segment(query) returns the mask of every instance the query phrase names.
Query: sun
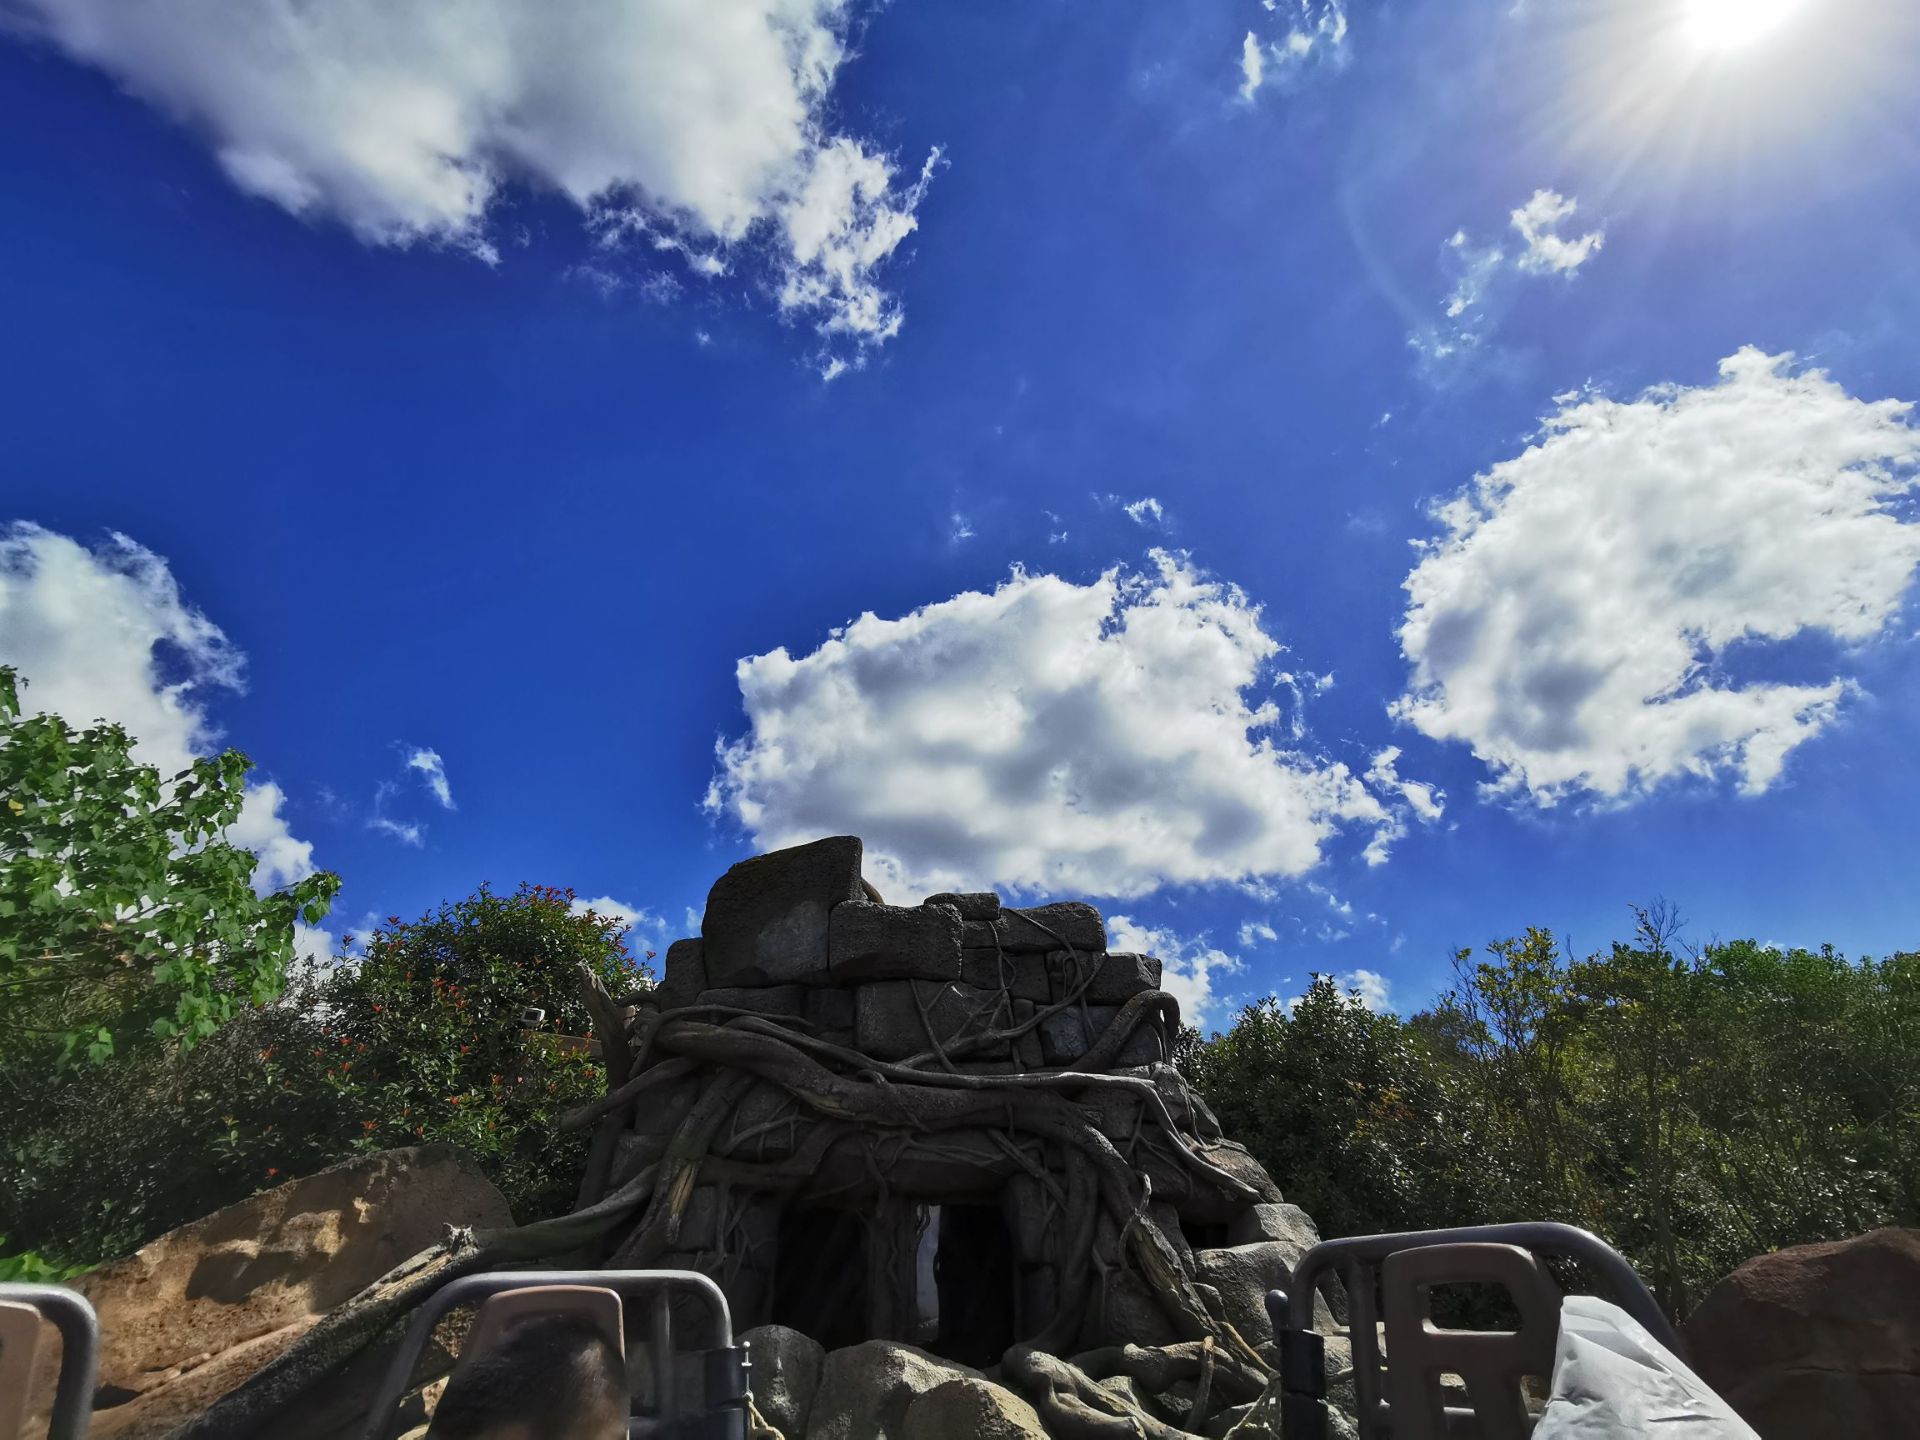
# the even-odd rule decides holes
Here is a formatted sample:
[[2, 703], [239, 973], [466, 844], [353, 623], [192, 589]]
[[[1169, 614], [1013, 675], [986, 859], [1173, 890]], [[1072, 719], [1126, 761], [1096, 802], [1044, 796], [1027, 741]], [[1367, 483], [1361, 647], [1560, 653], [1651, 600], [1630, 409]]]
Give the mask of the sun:
[[1778, 29], [1806, 0], [1681, 0], [1681, 28], [1688, 41], [1701, 50], [1726, 51], [1742, 48], [1763, 38]]

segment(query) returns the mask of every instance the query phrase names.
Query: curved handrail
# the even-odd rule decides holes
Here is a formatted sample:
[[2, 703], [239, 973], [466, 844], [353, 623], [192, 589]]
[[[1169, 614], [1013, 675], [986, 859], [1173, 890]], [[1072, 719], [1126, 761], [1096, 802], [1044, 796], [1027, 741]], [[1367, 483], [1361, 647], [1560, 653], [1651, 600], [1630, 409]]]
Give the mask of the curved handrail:
[[82, 1440], [89, 1429], [101, 1341], [98, 1317], [90, 1302], [78, 1292], [67, 1287], [27, 1283], [0, 1283], [0, 1299], [31, 1305], [60, 1332], [62, 1343], [61, 1363], [48, 1431], [48, 1440]]
[[1521, 1246], [1541, 1253], [1566, 1255], [1593, 1265], [1613, 1287], [1619, 1304], [1667, 1348], [1682, 1355], [1682, 1342], [1631, 1263], [1594, 1233], [1560, 1222], [1518, 1222], [1323, 1240], [1304, 1254], [1293, 1270], [1288, 1298], [1288, 1329], [1311, 1330], [1313, 1298], [1320, 1275], [1355, 1261], [1377, 1261], [1396, 1251], [1421, 1246], [1467, 1243], [1503, 1243]]

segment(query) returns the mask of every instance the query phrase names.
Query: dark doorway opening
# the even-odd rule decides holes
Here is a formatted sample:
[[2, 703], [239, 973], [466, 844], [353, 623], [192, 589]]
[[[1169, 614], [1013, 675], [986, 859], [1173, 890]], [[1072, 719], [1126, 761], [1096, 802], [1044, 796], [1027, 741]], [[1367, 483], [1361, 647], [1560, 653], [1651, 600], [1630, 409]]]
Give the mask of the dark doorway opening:
[[770, 1313], [772, 1322], [797, 1329], [817, 1340], [829, 1351], [870, 1339], [867, 1308], [868, 1280], [867, 1226], [859, 1214], [850, 1210], [790, 1205], [782, 1219], [778, 1239]]
[[1228, 1226], [1224, 1223], [1215, 1223], [1196, 1221], [1182, 1217], [1180, 1223], [1181, 1232], [1189, 1247], [1196, 1250], [1221, 1248], [1228, 1245]]
[[943, 1357], [979, 1367], [992, 1366], [1015, 1340], [1015, 1261], [1013, 1243], [997, 1203], [992, 1205], [941, 1205], [938, 1210], [939, 1233], [933, 1268], [938, 1297], [938, 1336], [931, 1349]]

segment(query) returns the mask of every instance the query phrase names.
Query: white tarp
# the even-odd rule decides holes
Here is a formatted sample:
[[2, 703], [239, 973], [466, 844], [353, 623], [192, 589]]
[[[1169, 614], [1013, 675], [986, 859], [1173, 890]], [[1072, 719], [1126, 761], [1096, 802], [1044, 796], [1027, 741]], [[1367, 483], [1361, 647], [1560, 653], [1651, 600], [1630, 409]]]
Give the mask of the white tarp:
[[1619, 1307], [1591, 1296], [1565, 1296], [1549, 1400], [1532, 1440], [1706, 1440], [1759, 1440], [1755, 1432], [1683, 1362]]

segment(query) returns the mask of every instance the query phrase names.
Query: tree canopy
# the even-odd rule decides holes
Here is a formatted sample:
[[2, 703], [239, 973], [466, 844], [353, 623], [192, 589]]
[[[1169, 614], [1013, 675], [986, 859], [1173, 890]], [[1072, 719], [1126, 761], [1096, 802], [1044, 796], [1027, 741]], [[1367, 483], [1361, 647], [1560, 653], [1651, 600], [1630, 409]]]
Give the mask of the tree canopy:
[[324, 871], [268, 895], [255, 890], [256, 856], [224, 838], [243, 806], [250, 761], [235, 749], [201, 760], [169, 779], [132, 757], [132, 741], [121, 726], [101, 723], [76, 731], [54, 713], [22, 715], [17, 673], [0, 666], [0, 966], [0, 1029], [10, 1050], [108, 1056], [139, 1035], [193, 1046], [245, 1007], [272, 1001], [280, 992], [293, 957], [295, 919], [314, 924], [323, 918], [340, 882]]
[[1322, 976], [1291, 1009], [1266, 999], [1185, 1061], [1229, 1131], [1243, 1140], [1328, 1234], [1529, 1219], [1563, 1220], [1595, 1230], [1633, 1258], [1663, 1303], [1678, 1315], [1741, 1259], [1782, 1246], [1843, 1236], [1884, 1224], [1920, 1224], [1920, 954], [1854, 962], [1832, 949], [1782, 949], [1746, 940], [1681, 949], [1670, 910], [1640, 911], [1634, 938], [1578, 958], [1540, 928], [1455, 957], [1455, 981], [1430, 1008], [1406, 1018], [1373, 1012]]

